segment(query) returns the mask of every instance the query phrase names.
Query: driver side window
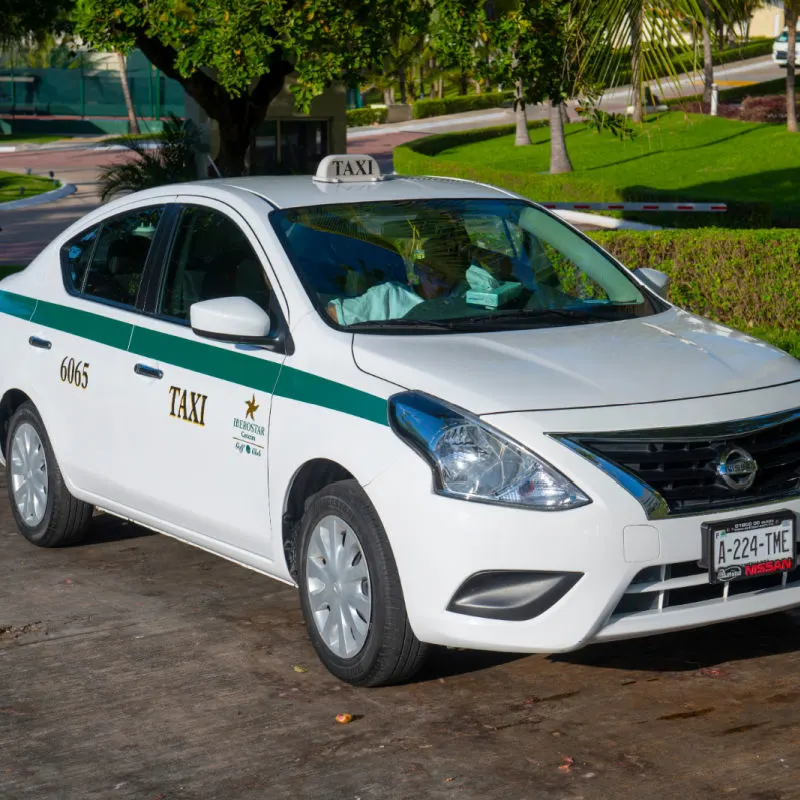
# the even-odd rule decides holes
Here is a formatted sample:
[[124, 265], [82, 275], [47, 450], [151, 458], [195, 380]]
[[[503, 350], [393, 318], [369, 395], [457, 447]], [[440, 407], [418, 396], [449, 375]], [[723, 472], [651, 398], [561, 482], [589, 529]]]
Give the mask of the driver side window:
[[266, 311], [269, 307], [270, 290], [263, 267], [245, 234], [233, 220], [217, 210], [200, 206], [186, 206], [183, 210], [171, 250], [157, 311], [159, 315], [188, 322], [190, 305], [198, 301], [235, 296], [247, 297]]

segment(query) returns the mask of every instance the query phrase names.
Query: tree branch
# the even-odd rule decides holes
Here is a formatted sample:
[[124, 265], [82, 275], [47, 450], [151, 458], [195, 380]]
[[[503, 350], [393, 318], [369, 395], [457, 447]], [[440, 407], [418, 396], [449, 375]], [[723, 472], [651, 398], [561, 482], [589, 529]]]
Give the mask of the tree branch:
[[215, 80], [204, 72], [197, 70], [187, 78], [180, 74], [175, 66], [177, 52], [172, 48], [163, 44], [157, 40], [146, 36], [141, 29], [133, 31], [136, 45], [148, 59], [155, 66], [168, 77], [178, 81], [186, 91], [210, 117], [217, 119], [229, 105], [231, 98]]

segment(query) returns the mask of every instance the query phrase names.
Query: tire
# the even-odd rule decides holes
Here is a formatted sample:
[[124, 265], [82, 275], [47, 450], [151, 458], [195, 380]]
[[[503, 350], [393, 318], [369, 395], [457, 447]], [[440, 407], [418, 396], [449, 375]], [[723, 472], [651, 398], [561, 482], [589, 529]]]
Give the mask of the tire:
[[[6, 476], [11, 509], [19, 532], [33, 544], [43, 547], [60, 547], [76, 544], [84, 538], [92, 516], [93, 506], [73, 497], [67, 490], [44, 425], [32, 403], [23, 403], [11, 417], [6, 444]], [[27, 463], [24, 452], [27, 444], [29, 454]], [[36, 486], [39, 490], [40, 501], [36, 502]], [[23, 465], [33, 469], [25, 474]], [[24, 493], [27, 486], [32, 487], [26, 497]], [[15, 496], [15, 488], [20, 490], [19, 496]], [[34, 479], [37, 474], [41, 476], [40, 480]]]
[[[329, 485], [309, 500], [300, 524], [299, 581], [302, 610], [311, 641], [321, 661], [334, 676], [353, 685], [371, 687], [404, 682], [412, 678], [423, 664], [428, 648], [415, 637], [408, 620], [397, 568], [384, 530], [376, 511], [356, 481], [346, 480]], [[338, 544], [339, 561], [329, 546], [332, 539]], [[336, 623], [343, 618], [334, 611], [344, 607], [346, 624]], [[337, 577], [348, 577], [335, 589]]]

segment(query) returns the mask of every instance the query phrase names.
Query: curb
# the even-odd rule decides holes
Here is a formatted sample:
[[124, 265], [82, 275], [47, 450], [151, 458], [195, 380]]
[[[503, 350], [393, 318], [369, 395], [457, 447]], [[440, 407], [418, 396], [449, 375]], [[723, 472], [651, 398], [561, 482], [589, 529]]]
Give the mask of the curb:
[[37, 206], [58, 200], [75, 192], [77, 188], [72, 184], [66, 184], [56, 189], [36, 195], [28, 198], [0, 203], [0, 212], [9, 210], [13, 210]]

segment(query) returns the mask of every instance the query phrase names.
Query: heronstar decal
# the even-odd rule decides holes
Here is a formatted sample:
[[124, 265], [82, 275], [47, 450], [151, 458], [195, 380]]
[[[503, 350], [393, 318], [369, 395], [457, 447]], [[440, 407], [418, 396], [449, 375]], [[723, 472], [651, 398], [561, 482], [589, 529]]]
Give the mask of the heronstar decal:
[[239, 453], [261, 457], [266, 441], [266, 428], [255, 420], [255, 415], [260, 406], [256, 401], [255, 393], [250, 400], [245, 400], [246, 411], [244, 418], [234, 417], [233, 421], [235, 449]]

